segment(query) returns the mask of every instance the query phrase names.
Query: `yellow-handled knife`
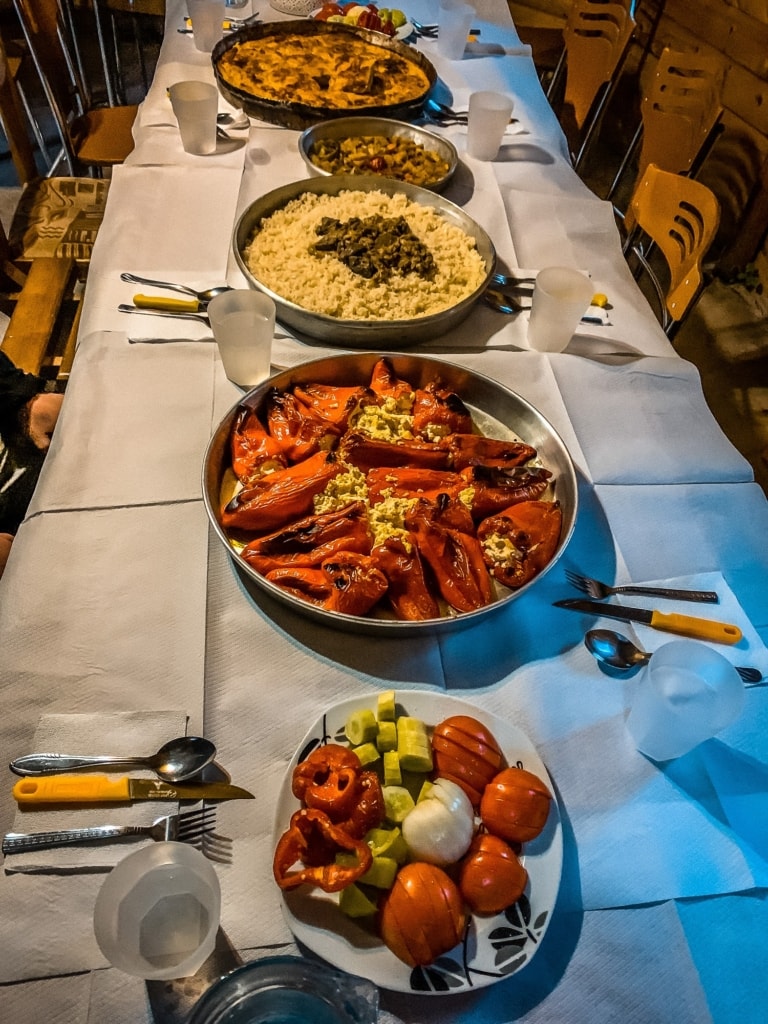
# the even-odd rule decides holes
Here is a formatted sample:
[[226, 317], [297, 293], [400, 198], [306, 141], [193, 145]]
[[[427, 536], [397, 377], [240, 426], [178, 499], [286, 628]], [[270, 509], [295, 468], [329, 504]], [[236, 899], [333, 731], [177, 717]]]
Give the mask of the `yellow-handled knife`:
[[170, 784], [159, 780], [137, 779], [129, 777], [113, 780], [106, 776], [80, 775], [55, 775], [20, 779], [13, 787], [13, 795], [20, 807], [35, 804], [72, 803], [120, 803], [138, 800], [161, 800], [204, 799], [208, 800], [251, 799], [253, 794], [242, 788], [226, 783]]
[[194, 298], [185, 299], [162, 296], [149, 296], [141, 294], [133, 295], [133, 304], [139, 308], [161, 310], [176, 312], [205, 312], [206, 306]]
[[665, 613], [654, 610], [607, 604], [597, 601], [576, 598], [554, 602], [555, 606], [572, 610], [589, 613], [599, 616], [627, 621], [639, 622], [655, 629], [697, 639], [731, 645], [738, 643], [742, 637], [742, 633], [738, 626], [713, 620], [674, 613]]

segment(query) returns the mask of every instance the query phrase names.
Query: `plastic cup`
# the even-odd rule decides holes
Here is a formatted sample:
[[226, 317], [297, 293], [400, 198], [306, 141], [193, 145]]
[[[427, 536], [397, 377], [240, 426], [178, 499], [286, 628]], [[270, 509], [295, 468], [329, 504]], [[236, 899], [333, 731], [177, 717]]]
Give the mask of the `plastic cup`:
[[587, 275], [575, 269], [563, 267], [550, 267], [542, 270], [537, 275], [534, 288], [528, 333], [528, 340], [532, 347], [540, 351], [553, 352], [562, 352], [570, 341], [581, 318], [589, 307], [593, 292], [593, 284]]
[[208, 313], [211, 326], [227, 376], [232, 382], [247, 388], [254, 387], [269, 376], [271, 365], [271, 350], [274, 334], [276, 307], [271, 298], [261, 292], [250, 289], [234, 289], [214, 297], [208, 304]]
[[187, 0], [187, 10], [192, 23], [194, 45], [199, 51], [210, 53], [215, 45], [223, 35], [224, 4], [215, 0]]
[[285, 956], [269, 958], [244, 965], [215, 983], [203, 996], [193, 1010], [188, 1024], [332, 1024], [375, 1024], [378, 1017], [378, 991], [370, 981], [347, 974], [326, 965], [322, 967], [302, 958]]
[[725, 657], [706, 645], [692, 640], [680, 640], [667, 643], [658, 649], [637, 679], [634, 697], [626, 724], [638, 750], [655, 761], [663, 761], [682, 756], [735, 721], [742, 712], [745, 699], [743, 683], [735, 669]]
[[469, 100], [467, 150], [470, 155], [481, 160], [490, 161], [496, 158], [513, 109], [513, 100], [504, 94], [490, 91], [479, 91], [471, 94]]
[[183, 147], [186, 152], [197, 155], [206, 155], [216, 151], [216, 122], [218, 107], [218, 91], [215, 85], [198, 81], [183, 81], [170, 86], [169, 92], [171, 104], [178, 123]]
[[473, 7], [457, 0], [442, 0], [439, 7], [438, 16], [438, 27], [437, 48], [439, 53], [444, 57], [451, 60], [460, 60], [463, 56], [470, 28], [475, 17], [475, 11]]
[[94, 933], [101, 951], [113, 966], [130, 975], [150, 980], [173, 979], [192, 976], [214, 950], [219, 925], [221, 901], [219, 881], [214, 868], [201, 852], [190, 846], [175, 842], [157, 842], [130, 853], [113, 868], [98, 891], [94, 913]]

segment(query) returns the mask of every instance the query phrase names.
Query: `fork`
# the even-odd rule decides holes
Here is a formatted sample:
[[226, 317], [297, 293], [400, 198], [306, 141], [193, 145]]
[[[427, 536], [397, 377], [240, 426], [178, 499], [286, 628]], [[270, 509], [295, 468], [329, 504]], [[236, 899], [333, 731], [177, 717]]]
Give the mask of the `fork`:
[[593, 578], [566, 569], [565, 573], [568, 581], [572, 586], [596, 600], [601, 600], [614, 594], [631, 594], [657, 596], [689, 601], [709, 603], [718, 603], [719, 598], [716, 592], [656, 587], [637, 586], [629, 585], [614, 587]]
[[198, 809], [157, 818], [151, 825], [110, 825], [35, 833], [10, 833], [5, 836], [2, 845], [3, 855], [94, 841], [110, 841], [123, 836], [145, 836], [157, 841], [176, 841], [190, 844], [202, 849], [205, 854], [206, 837], [215, 830], [216, 807], [205, 807]]
[[[408, 18], [417, 36], [434, 39], [438, 37], [439, 27], [437, 24], [427, 24], [421, 23], [412, 18]], [[481, 28], [469, 28], [468, 35], [481, 35]]]

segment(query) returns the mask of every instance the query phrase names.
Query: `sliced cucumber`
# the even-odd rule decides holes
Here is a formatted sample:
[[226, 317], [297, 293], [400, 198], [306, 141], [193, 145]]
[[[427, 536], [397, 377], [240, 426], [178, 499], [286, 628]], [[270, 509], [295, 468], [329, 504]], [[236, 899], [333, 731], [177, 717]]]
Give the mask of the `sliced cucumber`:
[[387, 857], [393, 859], [400, 865], [404, 863], [408, 854], [407, 846], [398, 827], [394, 827], [390, 829], [380, 828], [371, 829], [364, 838], [371, 850], [374, 857]]
[[354, 748], [354, 752], [359, 759], [362, 766], [365, 767], [374, 763], [381, 758], [381, 754], [376, 744], [372, 742], [368, 742]]
[[339, 901], [339, 908], [346, 915], [352, 918], [371, 916], [377, 912], [377, 905], [369, 899], [355, 883], [351, 883], [340, 892]]
[[397, 824], [401, 823], [415, 805], [413, 798], [408, 790], [401, 786], [383, 786], [383, 792], [385, 807], [385, 817], [390, 821]]
[[399, 754], [396, 750], [390, 750], [383, 753], [383, 784], [386, 786], [400, 786], [402, 783], [402, 777]]
[[371, 867], [358, 881], [379, 889], [388, 889], [392, 887], [399, 866], [397, 861], [390, 857], [380, 856], [374, 858]]
[[378, 733], [376, 739], [376, 745], [381, 752], [392, 751], [397, 748], [397, 729], [394, 721], [379, 721]]
[[378, 729], [376, 717], [371, 709], [365, 709], [358, 711], [352, 712], [345, 723], [345, 734], [351, 745], [355, 747], [375, 740]]
[[377, 717], [379, 722], [394, 722], [396, 717], [396, 697], [394, 689], [379, 694], [377, 700]]

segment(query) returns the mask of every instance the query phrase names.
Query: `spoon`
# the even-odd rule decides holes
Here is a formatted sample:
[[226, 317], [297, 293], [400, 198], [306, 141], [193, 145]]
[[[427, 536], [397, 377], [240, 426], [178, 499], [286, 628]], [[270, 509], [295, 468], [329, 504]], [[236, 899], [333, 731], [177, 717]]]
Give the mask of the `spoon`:
[[179, 284], [145, 278], [127, 272], [121, 273], [121, 280], [134, 283], [155, 287], [171, 289], [177, 291], [196, 297], [200, 302], [206, 304], [214, 297], [232, 289], [229, 285], [219, 286], [198, 292], [190, 287]]
[[203, 737], [181, 737], [165, 743], [154, 755], [148, 757], [80, 756], [57, 754], [34, 754], [23, 756], [11, 762], [9, 767], [14, 773], [24, 776], [36, 776], [80, 771], [84, 769], [109, 766], [132, 767], [143, 767], [153, 770], [161, 780], [171, 783], [180, 782], [196, 775], [215, 758], [216, 750], [214, 744]]
[[[506, 315], [515, 315], [530, 309], [530, 306], [525, 306], [511, 295], [489, 288], [483, 295], [483, 301], [491, 308]], [[612, 326], [611, 322], [596, 316], [586, 315], [581, 318], [581, 323], [602, 326]]]
[[[626, 637], [615, 631], [607, 629], [595, 629], [587, 632], [585, 636], [585, 645], [592, 655], [600, 662], [618, 670], [625, 671], [647, 664], [653, 655], [640, 649]], [[736, 670], [747, 685], [762, 684], [762, 674], [757, 669], [736, 666]]]

